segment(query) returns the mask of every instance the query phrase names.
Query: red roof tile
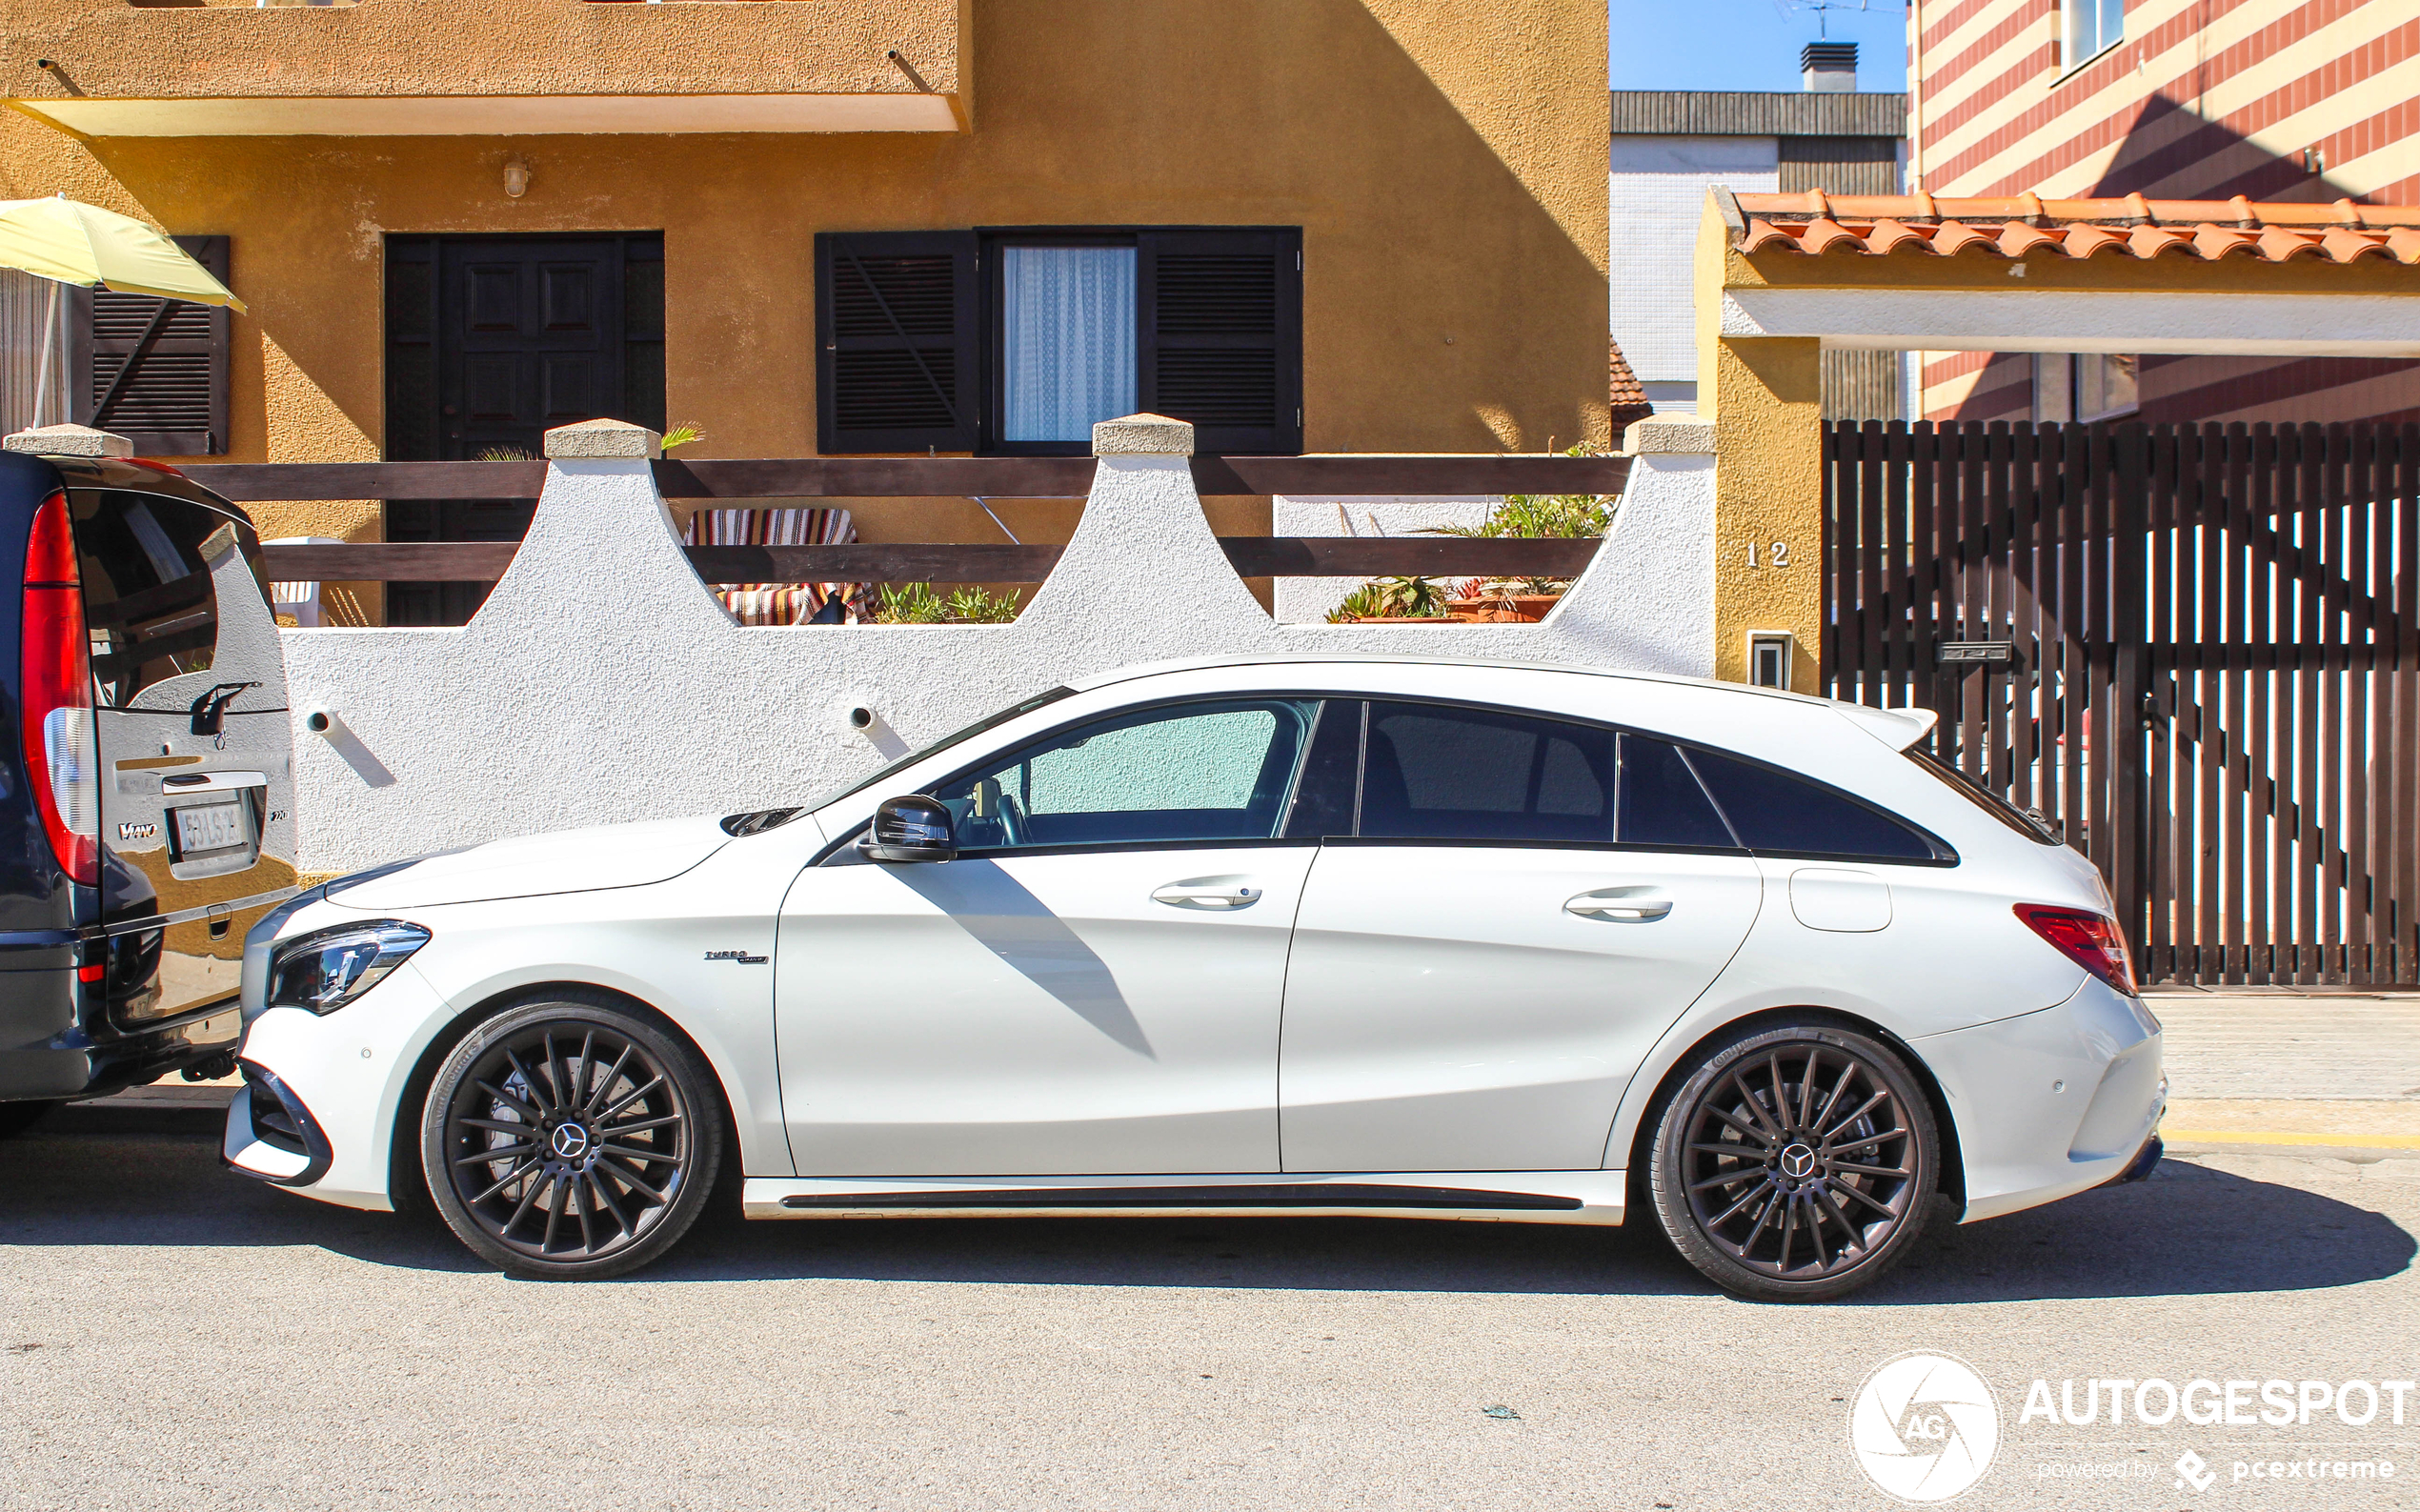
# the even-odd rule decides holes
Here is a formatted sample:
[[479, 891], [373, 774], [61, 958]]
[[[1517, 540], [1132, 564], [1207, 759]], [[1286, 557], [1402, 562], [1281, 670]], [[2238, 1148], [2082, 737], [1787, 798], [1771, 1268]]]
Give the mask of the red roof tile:
[[2341, 198], [2332, 204], [2252, 202], [2240, 195], [2226, 201], [2149, 200], [2138, 192], [2122, 198], [2046, 200], [2033, 193], [1995, 198], [1941, 198], [1930, 195], [1849, 196], [1807, 192], [1737, 195], [1744, 228], [1732, 235], [1739, 249], [1751, 253], [1783, 251], [1813, 255], [1972, 255], [2019, 259], [2027, 255], [2174, 257], [2214, 261], [2230, 256], [2250, 256], [2277, 262], [2314, 258], [2343, 264], [2367, 259], [2420, 265], [2420, 206], [2368, 206]]

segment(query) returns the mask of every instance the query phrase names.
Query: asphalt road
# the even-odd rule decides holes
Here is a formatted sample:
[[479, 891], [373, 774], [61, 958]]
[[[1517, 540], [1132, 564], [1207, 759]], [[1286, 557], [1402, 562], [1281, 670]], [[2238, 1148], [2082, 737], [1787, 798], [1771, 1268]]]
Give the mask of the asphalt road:
[[[2032, 1379], [2420, 1379], [2420, 1293], [2410, 1270], [2420, 1220], [2420, 1163], [2220, 1156], [2167, 1162], [2150, 1181], [1968, 1228], [1940, 1228], [1904, 1270], [1849, 1303], [1809, 1309], [1747, 1305], [1711, 1291], [1646, 1232], [1334, 1220], [710, 1222], [667, 1264], [625, 1281], [572, 1286], [513, 1282], [480, 1267], [433, 1221], [332, 1210], [222, 1173], [207, 1133], [148, 1131], [71, 1114], [10, 1145], [0, 1191], [0, 1508], [1838, 1508], [1884, 1506], [1848, 1446], [1845, 1404], [1875, 1366], [1902, 1350], [1949, 1350], [1971, 1363], [1997, 1398], [2001, 1438], [1991, 1467], [1960, 1507], [2420, 1506], [2420, 1392], [2405, 1424], [2161, 1428], [2020, 1421]], [[2318, 1455], [2392, 1462], [2392, 1482], [2234, 1481], [2233, 1464]], [[2172, 1462], [2191, 1448], [2210, 1464], [2205, 1490], [2179, 1488]], [[2082, 1464], [2119, 1480], [2047, 1480], [2043, 1466]]]

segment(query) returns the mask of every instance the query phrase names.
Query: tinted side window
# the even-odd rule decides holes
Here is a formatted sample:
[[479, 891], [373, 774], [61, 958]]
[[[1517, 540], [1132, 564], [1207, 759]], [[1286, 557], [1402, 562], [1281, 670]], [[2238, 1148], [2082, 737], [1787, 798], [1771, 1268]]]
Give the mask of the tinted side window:
[[1317, 707], [1316, 701], [1256, 699], [1182, 705], [1124, 715], [1055, 735], [932, 790], [954, 814], [957, 843], [963, 849], [1275, 837]]
[[257, 554], [245, 531], [226, 515], [186, 500], [119, 490], [75, 490], [70, 501], [91, 638], [97, 701], [104, 707], [128, 707], [143, 689], [174, 676], [212, 670], [217, 642], [217, 606], [211, 569], [230, 552]]
[[1909, 825], [1837, 791], [1768, 767], [1705, 750], [1691, 750], [1689, 759], [1743, 842], [1756, 852], [1904, 861], [1928, 861], [1954, 857]]
[[1677, 748], [1665, 741], [1626, 734], [1621, 736], [1618, 837], [1623, 843], [1709, 849], [1734, 849], [1738, 844]]
[[1613, 838], [1614, 736], [1610, 731], [1558, 721], [1437, 706], [1372, 702], [1368, 714], [1359, 832], [1362, 837], [1608, 842]]

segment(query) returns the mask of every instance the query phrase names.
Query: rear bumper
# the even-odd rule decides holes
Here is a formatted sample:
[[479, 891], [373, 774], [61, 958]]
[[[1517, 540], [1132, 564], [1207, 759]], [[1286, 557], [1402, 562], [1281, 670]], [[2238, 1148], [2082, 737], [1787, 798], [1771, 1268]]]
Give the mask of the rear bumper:
[[52, 969], [0, 973], [0, 1021], [9, 1031], [0, 1041], [0, 1099], [94, 1098], [154, 1080], [232, 1052], [241, 1033], [239, 1007], [233, 998], [177, 1018], [125, 1031], [111, 1025], [85, 1026], [75, 1023], [79, 985], [72, 966]]
[[2167, 1097], [2159, 1027], [2141, 1002], [2089, 979], [2068, 1000], [2050, 1009], [1910, 1041], [1939, 1079], [1955, 1119], [1966, 1183], [1966, 1222], [2027, 1209], [2107, 1183], [2130, 1168], [2155, 1132]]

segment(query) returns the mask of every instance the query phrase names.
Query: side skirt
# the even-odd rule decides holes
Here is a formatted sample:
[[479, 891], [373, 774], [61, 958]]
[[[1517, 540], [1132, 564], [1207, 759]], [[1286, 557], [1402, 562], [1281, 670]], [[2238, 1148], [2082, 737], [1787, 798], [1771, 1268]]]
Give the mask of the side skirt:
[[1623, 1221], [1626, 1179], [1623, 1170], [1554, 1172], [1358, 1173], [958, 1178], [750, 1178], [744, 1183], [744, 1213], [750, 1219], [1051, 1216], [1361, 1216], [1614, 1225]]

